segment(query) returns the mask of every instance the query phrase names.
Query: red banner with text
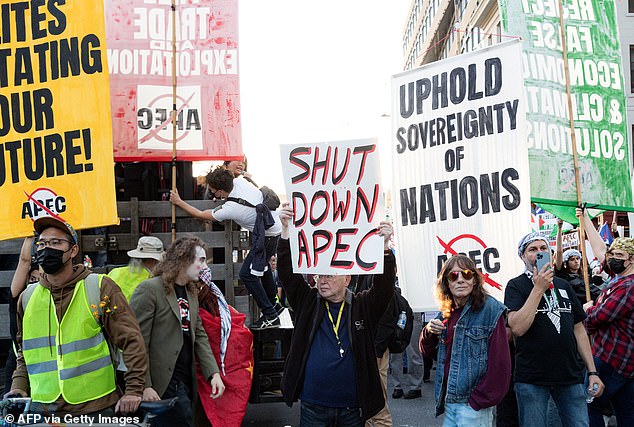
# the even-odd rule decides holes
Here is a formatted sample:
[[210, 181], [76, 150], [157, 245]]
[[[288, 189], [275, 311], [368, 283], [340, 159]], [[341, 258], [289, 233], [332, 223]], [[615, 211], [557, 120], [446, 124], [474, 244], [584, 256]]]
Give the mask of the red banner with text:
[[[173, 104], [172, 21], [171, 0], [108, 0], [106, 4], [106, 22], [108, 65], [110, 78], [114, 157], [116, 161], [166, 161], [172, 158], [173, 128], [171, 113]], [[176, 0], [176, 75], [177, 79], [176, 124], [177, 159], [182, 160], [226, 160], [242, 158], [238, 62], [238, 0]]]

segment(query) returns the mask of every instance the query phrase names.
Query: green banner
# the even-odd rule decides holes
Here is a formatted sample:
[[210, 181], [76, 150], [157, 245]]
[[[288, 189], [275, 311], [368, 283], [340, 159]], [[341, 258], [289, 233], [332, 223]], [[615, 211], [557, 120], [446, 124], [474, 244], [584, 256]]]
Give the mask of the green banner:
[[[633, 211], [626, 107], [619, 37], [613, 0], [564, 0], [563, 5], [569, 72], [582, 198], [590, 208]], [[563, 211], [571, 211], [573, 217], [577, 199], [564, 66], [560, 29], [558, 0], [498, 0], [503, 28], [506, 34], [521, 37], [523, 41], [522, 66], [527, 96], [527, 109], [529, 160], [531, 179], [531, 199], [541, 205], [549, 205], [548, 210], [559, 217], [566, 216]]]

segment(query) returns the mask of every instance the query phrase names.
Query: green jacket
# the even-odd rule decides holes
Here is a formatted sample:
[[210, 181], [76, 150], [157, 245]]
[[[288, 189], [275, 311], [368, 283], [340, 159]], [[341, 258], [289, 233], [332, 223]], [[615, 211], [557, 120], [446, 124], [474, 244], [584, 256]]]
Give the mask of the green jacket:
[[[152, 387], [161, 396], [165, 392], [173, 374], [176, 362], [183, 343], [183, 336], [179, 306], [174, 291], [168, 294], [161, 277], [157, 277], [141, 282], [132, 295], [130, 304], [135, 313], [146, 345], [148, 357], [148, 373], [146, 379], [146, 387]], [[198, 312], [199, 308], [197, 295], [187, 291], [190, 313], [191, 340], [195, 358], [199, 363], [205, 378], [209, 379], [219, 370], [210, 346], [209, 341]], [[194, 395], [197, 395], [195, 364], [192, 365], [192, 377], [194, 381]]]

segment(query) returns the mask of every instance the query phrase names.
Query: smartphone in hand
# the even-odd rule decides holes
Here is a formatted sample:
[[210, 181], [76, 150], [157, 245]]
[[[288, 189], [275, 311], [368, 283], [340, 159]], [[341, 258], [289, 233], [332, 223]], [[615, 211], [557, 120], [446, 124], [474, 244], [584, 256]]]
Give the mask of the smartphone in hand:
[[550, 269], [551, 267], [551, 255], [550, 251], [541, 251], [536, 254], [536, 264], [537, 272], [539, 273], [545, 265], [548, 265]]

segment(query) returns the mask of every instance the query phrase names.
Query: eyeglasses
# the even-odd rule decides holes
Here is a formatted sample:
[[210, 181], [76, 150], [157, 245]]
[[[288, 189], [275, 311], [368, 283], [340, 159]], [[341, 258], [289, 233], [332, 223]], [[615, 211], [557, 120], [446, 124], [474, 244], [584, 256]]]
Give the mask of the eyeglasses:
[[468, 280], [472, 279], [475, 273], [471, 270], [465, 269], [466, 270], [456, 271], [452, 271], [448, 273], [447, 277], [450, 282], [454, 282], [454, 281], [458, 280], [460, 274], [462, 275], [463, 279]]
[[316, 282], [320, 280], [330, 281], [334, 280], [337, 276], [338, 275], [315, 275], [315, 280]]
[[55, 238], [54, 238], [47, 240], [43, 240], [41, 239], [35, 242], [36, 250], [40, 251], [41, 250], [42, 250], [46, 247], [51, 247], [56, 248], [62, 246], [62, 242], [64, 242], [69, 243], [72, 247], [73, 243], [74, 242], [68, 241], [70, 240]]

